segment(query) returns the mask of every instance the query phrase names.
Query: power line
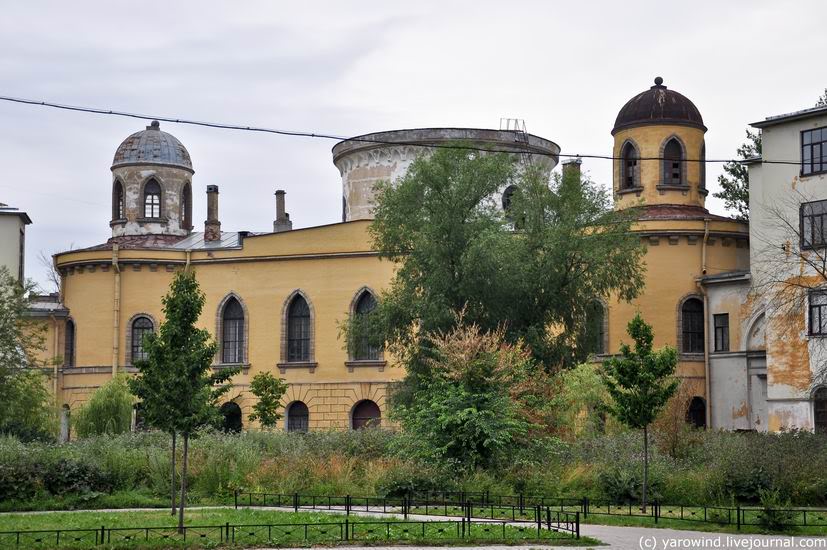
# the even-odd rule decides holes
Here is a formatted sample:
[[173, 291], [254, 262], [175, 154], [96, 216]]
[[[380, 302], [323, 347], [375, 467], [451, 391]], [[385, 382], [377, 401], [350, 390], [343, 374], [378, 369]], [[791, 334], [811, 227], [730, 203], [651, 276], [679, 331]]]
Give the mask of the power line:
[[[555, 154], [525, 149], [518, 146], [510, 149], [488, 148], [470, 145], [428, 143], [405, 141], [391, 141], [359, 136], [349, 137], [323, 133], [277, 129], [245, 125], [193, 120], [135, 113], [102, 108], [78, 106], [9, 96], [0, 96], [1, 101], [86, 113], [124, 117], [150, 121], [154, 120], [172, 123], [213, 128], [266, 133], [292, 137], [303, 137], [341, 141], [362, 142], [383, 145], [402, 145], [435, 149], [456, 149], [494, 153], [521, 153], [540, 156], [605, 160], [623, 160], [623, 158], [610, 155], [563, 153]], [[684, 159], [683, 162], [695, 162], [709, 164], [729, 163], [740, 164], [751, 162], [737, 159]], [[760, 162], [767, 164], [801, 165], [801, 161], [767, 160], [763, 158]], [[664, 157], [638, 157], [634, 160], [676, 160]]]

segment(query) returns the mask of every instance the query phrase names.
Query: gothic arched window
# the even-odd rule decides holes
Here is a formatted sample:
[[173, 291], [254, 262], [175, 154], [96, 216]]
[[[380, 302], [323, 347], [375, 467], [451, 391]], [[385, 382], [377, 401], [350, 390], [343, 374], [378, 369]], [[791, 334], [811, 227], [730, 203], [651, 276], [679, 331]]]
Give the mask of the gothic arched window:
[[303, 296], [297, 294], [289, 306], [287, 318], [287, 362], [308, 362], [311, 358], [310, 352], [311, 336], [311, 318], [309, 306]]
[[287, 432], [307, 432], [309, 423], [309, 411], [307, 405], [301, 401], [294, 401], [287, 409], [286, 413], [287, 419]]
[[244, 359], [245, 319], [243, 309], [236, 297], [230, 297], [224, 306], [222, 314], [222, 332], [221, 336], [222, 352], [222, 363], [242, 363]]
[[667, 143], [663, 150], [663, 185], [684, 185], [683, 152], [683, 148], [676, 138], [672, 138]]
[[64, 366], [71, 367], [75, 366], [75, 342], [76, 338], [75, 333], [75, 323], [70, 319], [66, 321], [65, 330], [64, 355]]
[[704, 339], [704, 311], [703, 304], [699, 298], [690, 298], [685, 300], [681, 307], [681, 319], [682, 341], [681, 351], [685, 353], [703, 353], [705, 348]]
[[181, 198], [181, 228], [188, 230], [191, 230], [193, 226], [192, 221], [192, 192], [190, 183], [186, 183], [183, 188]]
[[161, 188], [157, 181], [151, 178], [144, 187], [144, 218], [160, 218], [161, 214]]
[[115, 180], [113, 185], [112, 212], [112, 220], [119, 220], [125, 218], [124, 199], [124, 190], [123, 185], [120, 180]]
[[368, 290], [364, 290], [359, 297], [355, 305], [353, 313], [356, 319], [356, 330], [359, 332], [354, 340], [353, 359], [357, 361], [375, 361], [380, 359], [380, 348], [371, 343], [370, 324], [370, 319], [369, 314], [376, 308], [377, 304], [376, 300], [372, 293]]
[[140, 316], [133, 320], [131, 328], [131, 358], [133, 366], [138, 361], [147, 360], [147, 355], [143, 348], [143, 339], [146, 334], [152, 333], [154, 328], [151, 320], [145, 316]]
[[639, 177], [639, 155], [637, 149], [631, 142], [627, 142], [624, 146], [621, 152], [621, 180], [620, 185], [621, 189], [632, 189], [640, 186]]

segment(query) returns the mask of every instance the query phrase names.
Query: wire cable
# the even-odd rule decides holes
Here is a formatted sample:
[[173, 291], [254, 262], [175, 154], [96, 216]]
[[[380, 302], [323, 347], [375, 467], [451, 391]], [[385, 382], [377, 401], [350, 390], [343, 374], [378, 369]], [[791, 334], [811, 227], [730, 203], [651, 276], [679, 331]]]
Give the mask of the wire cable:
[[[307, 131], [277, 129], [236, 124], [192, 120], [175, 117], [169, 117], [128, 112], [102, 108], [78, 106], [9, 96], [0, 96], [0, 101], [59, 109], [77, 112], [124, 117], [138, 119], [213, 128], [274, 134], [291, 137], [302, 137], [340, 141], [361, 142], [382, 145], [401, 145], [437, 149], [457, 149], [493, 153], [516, 153], [543, 156], [555, 158], [595, 159], [602, 160], [623, 160], [623, 158], [609, 155], [570, 153], [552, 153], [521, 148], [515, 140], [515, 147], [507, 149], [487, 148], [472, 145], [429, 143], [406, 141], [391, 141], [361, 136], [351, 137]], [[770, 160], [762, 159], [683, 159], [683, 162], [695, 162], [709, 164], [743, 164], [757, 162], [766, 164], [801, 165], [801, 161]], [[638, 157], [634, 160], [676, 160], [664, 157]], [[500, 130], [506, 132], [516, 132], [512, 130]]]

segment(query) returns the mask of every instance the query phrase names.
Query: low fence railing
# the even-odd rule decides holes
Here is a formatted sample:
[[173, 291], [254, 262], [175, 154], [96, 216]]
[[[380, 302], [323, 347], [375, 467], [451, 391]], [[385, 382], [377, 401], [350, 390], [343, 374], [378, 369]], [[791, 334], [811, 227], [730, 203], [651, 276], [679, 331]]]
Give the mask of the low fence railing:
[[159, 542], [190, 542], [206, 544], [234, 543], [241, 544], [278, 544], [329, 543], [355, 541], [369, 542], [387, 540], [399, 541], [414, 540], [434, 540], [439, 541], [470, 540], [526, 541], [556, 538], [558, 534], [542, 525], [511, 525], [506, 521], [473, 522], [463, 518], [461, 520], [419, 521], [372, 521], [356, 522], [346, 519], [340, 522], [312, 523], [235, 524], [187, 526], [180, 532], [174, 527], [106, 527], [83, 529], [12, 531], [0, 532], [0, 548], [80, 547], [119, 544], [142, 546]]
[[738, 530], [743, 526], [767, 526], [769, 522], [779, 527], [827, 527], [827, 508], [789, 508], [767, 509], [756, 506], [717, 506], [667, 505], [655, 500], [643, 511], [639, 504], [629, 502], [619, 503], [571, 497], [551, 497], [532, 495], [492, 495], [486, 492], [453, 492], [441, 491], [416, 493], [403, 497], [315, 496], [311, 495], [239, 492], [235, 494], [235, 506], [266, 506], [291, 507], [295, 509], [337, 510], [342, 512], [361, 511], [377, 513], [413, 514], [484, 519], [505, 520], [513, 522], [535, 522], [538, 514], [550, 514], [554, 520], [550, 523], [565, 523], [571, 518], [565, 514], [577, 514], [585, 520], [592, 516], [617, 516], [649, 518], [656, 524], [663, 519], [735, 526]]

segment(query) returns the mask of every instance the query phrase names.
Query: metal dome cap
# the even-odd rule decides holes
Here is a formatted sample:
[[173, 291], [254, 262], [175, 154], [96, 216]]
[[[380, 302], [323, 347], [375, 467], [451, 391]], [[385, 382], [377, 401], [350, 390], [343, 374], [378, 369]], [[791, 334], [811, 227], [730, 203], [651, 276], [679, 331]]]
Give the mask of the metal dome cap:
[[123, 166], [146, 165], [159, 165], [179, 167], [194, 173], [189, 153], [182, 143], [171, 134], [161, 131], [159, 122], [155, 120], [146, 129], [135, 133], [126, 138], [116, 150], [113, 161], [112, 168]]
[[701, 114], [693, 102], [683, 95], [666, 87], [661, 77], [656, 77], [654, 86], [630, 99], [621, 109], [618, 114], [612, 132], [613, 136], [619, 130], [642, 125], [666, 125], [670, 124], [694, 127], [706, 131]]

